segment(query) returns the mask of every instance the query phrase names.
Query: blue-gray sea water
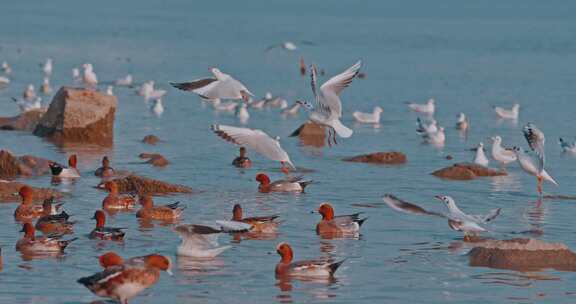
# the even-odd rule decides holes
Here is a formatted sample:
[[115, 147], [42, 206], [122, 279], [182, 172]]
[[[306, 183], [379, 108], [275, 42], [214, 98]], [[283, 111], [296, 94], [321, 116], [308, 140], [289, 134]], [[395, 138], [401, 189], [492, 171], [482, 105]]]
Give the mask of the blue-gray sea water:
[[[520, 130], [526, 122], [533, 122], [547, 135], [547, 169], [561, 186], [544, 185], [547, 193], [573, 195], [576, 158], [562, 154], [556, 139], [560, 136], [574, 140], [576, 36], [575, 2], [564, 1], [183, 1], [5, 1], [0, 8], [0, 58], [13, 66], [12, 83], [0, 93], [0, 116], [16, 115], [19, 111], [9, 97], [19, 97], [27, 84], [41, 85], [42, 75], [39, 66], [48, 56], [54, 59], [53, 87], [72, 84], [71, 69], [89, 61], [102, 81], [111, 81], [131, 72], [138, 83], [154, 79], [158, 87], [167, 90], [164, 115], [155, 118], [135, 89], [114, 88], [118, 99], [114, 146], [108, 150], [81, 147], [65, 151], [29, 133], [1, 131], [0, 148], [19, 154], [30, 154], [63, 162], [70, 153], [79, 153], [82, 178], [71, 186], [54, 186], [68, 192], [65, 207], [76, 221], [76, 240], [60, 259], [24, 260], [14, 248], [20, 228], [13, 218], [14, 203], [0, 204], [0, 243], [5, 265], [0, 275], [0, 303], [88, 303], [98, 299], [75, 280], [98, 271], [97, 255], [113, 249], [126, 258], [156, 251], [171, 256], [176, 264], [174, 277], [163, 275], [159, 283], [134, 299], [133, 303], [402, 303], [574, 303], [575, 274], [550, 270], [528, 273], [469, 266], [461, 234], [449, 229], [445, 220], [400, 214], [382, 204], [382, 196], [389, 192], [438, 212], [445, 208], [433, 195], [452, 195], [465, 211], [478, 214], [500, 206], [503, 214], [490, 225], [488, 236], [499, 238], [518, 237], [511, 231], [541, 230], [540, 240], [565, 243], [576, 249], [573, 224], [574, 200], [546, 200], [538, 204], [535, 178], [524, 173], [516, 164], [508, 166], [509, 176], [464, 182], [442, 181], [429, 173], [457, 161], [470, 161], [474, 154], [468, 150], [482, 141], [489, 147], [488, 137], [501, 134], [507, 146], [518, 145], [528, 148]], [[297, 98], [312, 99], [308, 78], [298, 75], [299, 56], [327, 71], [321, 82], [362, 58], [367, 78], [355, 80], [343, 93], [343, 123], [352, 127], [355, 134], [332, 148], [307, 148], [288, 135], [308, 118], [304, 111], [294, 118], [283, 118], [277, 109], [251, 111], [247, 127], [262, 129], [280, 139], [296, 166], [312, 170], [305, 176], [318, 181], [301, 194], [258, 194], [255, 174], [267, 171], [274, 180], [282, 177], [277, 164], [248, 151], [255, 166], [241, 171], [230, 165], [238, 149], [214, 135], [208, 127], [214, 123], [240, 125], [234, 114], [215, 112], [195, 95], [176, 90], [167, 83], [209, 76], [208, 68], [215, 66], [241, 80], [255, 95], [262, 96], [268, 91], [293, 101]], [[141, 227], [133, 212], [108, 219], [111, 226], [127, 227], [127, 240], [122, 244], [96, 242], [85, 237], [95, 223], [89, 219], [106, 194], [93, 188], [100, 180], [92, 175], [103, 155], [109, 155], [115, 168], [129, 170], [145, 176], [192, 187], [196, 194], [156, 199], [157, 204], [179, 200], [186, 205], [183, 223], [201, 223], [230, 217], [233, 204], [241, 202], [248, 215], [279, 214], [283, 221], [277, 240], [246, 240], [239, 243], [224, 235], [219, 242], [233, 246], [212, 262], [196, 263], [174, 257], [180, 238], [167, 226]], [[275, 284], [274, 267], [279, 259], [274, 248], [282, 240], [292, 244], [297, 259], [324, 257], [347, 258], [332, 284], [294, 281], [291, 287]], [[359, 240], [321, 240], [313, 230], [320, 216], [309, 213], [325, 201], [332, 202], [338, 214], [364, 212], [368, 217]], [[408, 111], [404, 101], [423, 102], [432, 97], [437, 101], [436, 119], [447, 129], [447, 143], [441, 150], [424, 144], [415, 131], [416, 114]], [[391, 150], [405, 152], [409, 162], [399, 166], [379, 166], [342, 162], [342, 158], [364, 153]], [[384, 108], [380, 128], [353, 123], [352, 110], [370, 111], [376, 104]], [[497, 120], [491, 105], [511, 106], [515, 101], [522, 105], [517, 123]], [[140, 152], [160, 152], [173, 164], [161, 169], [138, 163]], [[453, 128], [458, 112], [469, 114], [472, 128], [465, 139]], [[264, 52], [269, 45], [286, 41], [314, 41], [291, 53], [280, 49]], [[35, 186], [51, 187], [49, 175], [23, 180]], [[157, 134], [164, 142], [154, 147], [139, 142], [147, 134]]]

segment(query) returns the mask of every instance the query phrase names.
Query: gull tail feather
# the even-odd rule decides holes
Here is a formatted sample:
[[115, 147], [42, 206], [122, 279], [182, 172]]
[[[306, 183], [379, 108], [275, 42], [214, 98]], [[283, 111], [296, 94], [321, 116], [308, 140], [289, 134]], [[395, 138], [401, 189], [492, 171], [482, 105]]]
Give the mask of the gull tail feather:
[[348, 138], [352, 136], [353, 132], [353, 131], [341, 123], [340, 120], [336, 119], [331, 123], [331, 126], [340, 137], [344, 138]]

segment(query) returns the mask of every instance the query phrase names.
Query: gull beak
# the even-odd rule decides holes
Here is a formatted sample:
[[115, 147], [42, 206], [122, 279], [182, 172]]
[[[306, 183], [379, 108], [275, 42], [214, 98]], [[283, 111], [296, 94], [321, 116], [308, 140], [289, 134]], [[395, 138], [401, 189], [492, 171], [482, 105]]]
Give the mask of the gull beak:
[[435, 199], [442, 200], [442, 197], [439, 195], [437, 195], [433, 197], [437, 198]]

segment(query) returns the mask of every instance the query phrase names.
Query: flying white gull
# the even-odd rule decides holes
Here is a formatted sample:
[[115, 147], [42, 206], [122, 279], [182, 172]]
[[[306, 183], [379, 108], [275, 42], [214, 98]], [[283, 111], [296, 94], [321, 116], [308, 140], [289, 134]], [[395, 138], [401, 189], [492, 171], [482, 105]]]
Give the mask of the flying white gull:
[[216, 134], [225, 140], [238, 145], [246, 147], [255, 151], [269, 159], [280, 162], [282, 167], [283, 172], [288, 173], [288, 168], [284, 165], [287, 164], [296, 169], [285, 150], [280, 146], [279, 137], [273, 138], [261, 130], [229, 126], [225, 125], [212, 125], [211, 128]]
[[[291, 41], [286, 41], [284, 42], [272, 45], [266, 48], [266, 52], [270, 51], [276, 48], [280, 48], [287, 51], [296, 51], [298, 48], [297, 44]], [[298, 43], [305, 45], [315, 45], [315, 43], [308, 41], [301, 41]]]
[[316, 68], [313, 64], [310, 68], [311, 72], [311, 85], [315, 100], [315, 107], [309, 103], [304, 101], [297, 101], [304, 105], [307, 109], [311, 111], [309, 116], [310, 120], [316, 123], [327, 127], [329, 132], [328, 137], [329, 146], [331, 137], [336, 145], [336, 134], [343, 138], [347, 138], [353, 135], [353, 131], [341, 123], [340, 119], [342, 116], [342, 104], [339, 96], [342, 91], [349, 86], [357, 75], [361, 67], [361, 61], [359, 61], [343, 72], [331, 78], [321, 86], [319, 92], [317, 92], [317, 73]]
[[392, 209], [404, 213], [420, 215], [430, 215], [448, 219], [448, 226], [453, 230], [463, 232], [465, 240], [478, 233], [487, 231], [482, 225], [492, 221], [494, 219], [499, 215], [501, 210], [500, 208], [494, 209], [485, 215], [469, 215], [460, 210], [451, 196], [435, 196], [435, 198], [440, 200], [447, 206], [448, 212], [444, 214], [445, 213], [430, 212], [417, 205], [404, 201], [390, 194], [386, 194], [383, 198], [384, 202]]
[[186, 91], [191, 91], [199, 95], [201, 98], [209, 100], [224, 99], [241, 99], [248, 103], [250, 96], [254, 96], [242, 83], [231, 76], [222, 72], [216, 68], [210, 68], [209, 70], [214, 76], [214, 78], [207, 78], [195, 80], [190, 82], [178, 83], [170, 83], [173, 87]]

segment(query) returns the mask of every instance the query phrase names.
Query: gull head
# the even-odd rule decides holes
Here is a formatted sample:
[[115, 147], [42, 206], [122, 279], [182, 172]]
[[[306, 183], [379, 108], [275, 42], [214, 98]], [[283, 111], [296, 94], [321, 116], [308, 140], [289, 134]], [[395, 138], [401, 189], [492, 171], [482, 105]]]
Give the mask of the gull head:
[[518, 111], [520, 106], [518, 103], [516, 103], [512, 106], [512, 110], [514, 111]]
[[296, 103], [301, 105], [305, 107], [304, 108], [308, 110], [312, 110], [314, 109], [313, 105], [309, 102], [304, 100], [296, 100]]
[[466, 117], [464, 113], [460, 112], [458, 115], [458, 122], [462, 122], [465, 121]]
[[34, 91], [35, 90], [34, 85], [30, 84], [28, 85], [26, 90], [30, 91]]
[[490, 138], [493, 142], [494, 143], [500, 144], [502, 142], [502, 138], [499, 136], [494, 136]]
[[435, 198], [441, 201], [446, 204], [449, 208], [455, 205], [455, 202], [453, 198], [449, 196], [437, 195], [436, 194]]
[[427, 103], [430, 105], [434, 105], [435, 104], [435, 100], [432, 98], [430, 98]]
[[374, 112], [377, 113], [381, 113], [383, 112], [383, 108], [379, 107], [381, 106], [377, 106], [374, 108]]
[[478, 149], [483, 149], [484, 147], [483, 141], [482, 143], [481, 141], [478, 145]]

